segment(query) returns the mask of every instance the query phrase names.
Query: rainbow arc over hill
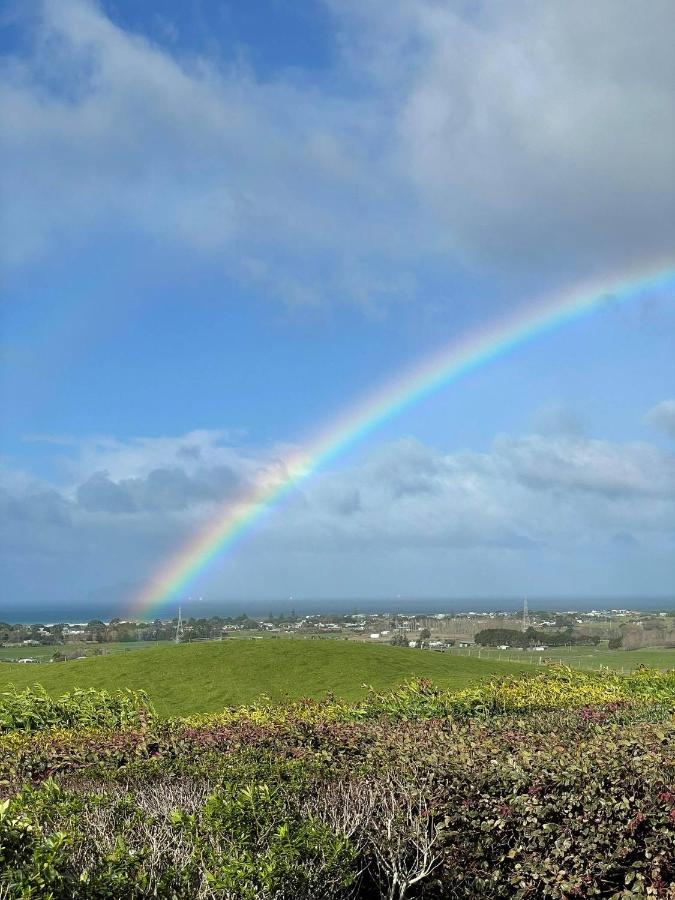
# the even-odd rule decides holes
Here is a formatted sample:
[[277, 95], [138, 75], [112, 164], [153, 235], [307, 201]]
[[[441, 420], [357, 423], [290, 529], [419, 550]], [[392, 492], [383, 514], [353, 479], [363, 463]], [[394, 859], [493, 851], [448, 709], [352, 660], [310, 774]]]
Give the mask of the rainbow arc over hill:
[[437, 390], [536, 337], [592, 312], [607, 302], [623, 302], [636, 299], [651, 291], [675, 287], [675, 263], [669, 262], [575, 287], [521, 308], [517, 311], [453, 342], [367, 395], [324, 427], [303, 447], [290, 452], [274, 466], [260, 475], [248, 494], [226, 504], [183, 546], [163, 563], [134, 600], [131, 612], [136, 618], [148, 617], [182, 594], [193, 579], [248, 532], [297, 485], [373, 431], [380, 425]]

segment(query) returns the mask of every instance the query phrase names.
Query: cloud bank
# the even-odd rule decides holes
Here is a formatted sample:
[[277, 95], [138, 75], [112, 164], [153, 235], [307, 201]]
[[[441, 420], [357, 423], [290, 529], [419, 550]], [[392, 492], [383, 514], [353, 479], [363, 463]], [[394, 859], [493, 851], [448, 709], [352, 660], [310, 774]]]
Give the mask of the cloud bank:
[[[654, 594], [669, 591], [675, 531], [675, 455], [645, 443], [616, 444], [579, 434], [499, 436], [487, 452], [444, 453], [407, 438], [379, 448], [348, 469], [328, 472], [301, 487], [205, 579], [212, 598], [230, 600], [244, 582], [250, 594], [279, 597], [288, 593], [357, 596], [379, 584], [379, 593], [393, 592], [403, 561], [428, 594], [459, 596], [488, 581], [500, 585], [501, 595], [523, 591], [522, 571], [528, 571], [542, 593], [548, 589], [546, 562], [553, 568], [559, 593], [597, 590], [599, 585], [620, 594], [627, 590], [622, 562], [631, 557], [633, 577]], [[73, 480], [69, 485], [28, 484], [22, 478], [11, 479], [2, 492], [5, 568], [17, 581], [30, 576], [46, 597], [50, 592], [49, 573], [58, 568], [61, 584], [105, 586], [114, 582], [140, 582], [228, 500], [245, 492], [251, 482], [282, 464], [283, 448], [247, 453], [223, 442], [222, 434], [203, 431], [168, 439], [83, 444], [70, 464]], [[589, 575], [590, 558], [598, 570]], [[342, 571], [337, 580], [324, 574]]]

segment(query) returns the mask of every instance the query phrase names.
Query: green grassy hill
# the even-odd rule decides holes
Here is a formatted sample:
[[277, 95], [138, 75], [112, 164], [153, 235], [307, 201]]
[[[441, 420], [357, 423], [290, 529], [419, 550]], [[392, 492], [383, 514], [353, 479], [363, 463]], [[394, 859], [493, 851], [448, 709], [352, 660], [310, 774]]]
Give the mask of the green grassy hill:
[[340, 698], [355, 699], [365, 693], [364, 683], [378, 690], [387, 690], [414, 676], [425, 677], [440, 685], [459, 689], [496, 674], [508, 674], [534, 670], [532, 665], [451, 656], [447, 654], [386, 646], [373, 646], [348, 642], [297, 640], [251, 640], [169, 646], [104, 657], [98, 657], [68, 662], [33, 665], [5, 663], [0, 665], [0, 687], [12, 683], [19, 687], [41, 683], [49, 693], [57, 695], [76, 687], [92, 687], [109, 690], [126, 687], [146, 690], [162, 715], [181, 715], [217, 711], [225, 706], [249, 703], [264, 693], [276, 701], [309, 697], [320, 697], [331, 691]]

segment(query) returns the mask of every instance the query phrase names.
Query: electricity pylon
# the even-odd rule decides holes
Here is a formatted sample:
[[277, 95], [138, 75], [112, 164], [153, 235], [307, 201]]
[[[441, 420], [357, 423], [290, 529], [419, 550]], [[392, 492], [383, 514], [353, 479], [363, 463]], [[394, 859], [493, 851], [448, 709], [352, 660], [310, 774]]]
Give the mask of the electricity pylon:
[[525, 633], [528, 629], [530, 625], [530, 621], [528, 609], [528, 602], [526, 596], [523, 601], [522, 622], [522, 632]]

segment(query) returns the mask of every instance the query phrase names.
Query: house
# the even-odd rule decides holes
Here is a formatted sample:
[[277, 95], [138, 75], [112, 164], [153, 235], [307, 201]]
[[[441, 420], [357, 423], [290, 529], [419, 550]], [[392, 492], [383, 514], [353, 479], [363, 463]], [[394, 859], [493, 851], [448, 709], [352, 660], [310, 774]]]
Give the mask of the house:
[[62, 633], [65, 638], [69, 638], [74, 636], [85, 635], [85, 629], [71, 628], [64, 628]]
[[369, 635], [371, 640], [378, 640], [380, 637], [380, 633], [372, 633]]

